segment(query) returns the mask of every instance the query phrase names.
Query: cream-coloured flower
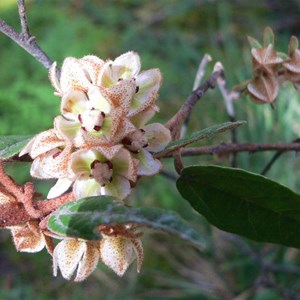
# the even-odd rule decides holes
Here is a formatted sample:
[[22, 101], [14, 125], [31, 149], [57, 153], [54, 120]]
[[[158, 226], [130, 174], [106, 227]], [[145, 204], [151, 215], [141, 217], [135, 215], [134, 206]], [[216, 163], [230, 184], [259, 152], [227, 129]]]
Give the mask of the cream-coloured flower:
[[136, 84], [136, 92], [131, 101], [128, 117], [131, 117], [155, 104], [156, 99], [158, 95], [158, 90], [161, 84], [162, 79], [159, 69], [151, 69], [146, 71], [140, 72], [141, 67], [140, 58], [137, 53], [130, 51], [118, 57], [113, 61], [110, 60], [105, 62], [100, 71], [97, 83], [98, 86], [102, 86], [106, 88], [112, 87], [122, 80], [129, 80], [134, 79]]
[[101, 147], [85, 150], [80, 150], [72, 154], [71, 165], [72, 170], [76, 176], [76, 178], [73, 189], [75, 195], [78, 199], [89, 196], [108, 195], [114, 196], [120, 199], [125, 199], [130, 194], [131, 188], [130, 182], [135, 182], [137, 175], [137, 161], [133, 159], [129, 151], [125, 149], [124, 150], [120, 144], [115, 146], [107, 147]]
[[55, 118], [55, 126], [62, 136], [67, 138], [77, 147], [116, 143], [127, 134], [135, 129], [134, 127], [126, 116], [129, 110], [131, 100], [135, 92], [135, 81], [125, 80], [108, 89], [100, 88], [93, 86], [86, 92], [78, 91], [71, 91], [63, 96], [61, 104], [61, 112], [63, 116]]
[[57, 276], [58, 268], [65, 279], [70, 280], [73, 274], [75, 275], [74, 281], [79, 282], [84, 280], [96, 269], [99, 259], [100, 255], [99, 250], [99, 241], [88, 241], [73, 239], [66, 239], [59, 242], [56, 246], [54, 250], [53, 257], [53, 275]]
[[137, 259], [137, 272], [140, 272], [143, 260], [143, 248], [141, 240], [138, 238], [128, 238], [120, 236], [115, 237], [113, 236], [107, 236], [103, 235], [103, 238], [100, 242], [100, 257], [102, 261], [105, 265], [111, 269], [119, 276], [123, 276], [126, 271], [135, 259]]
[[99, 58], [93, 55], [89, 55], [79, 59], [73, 57], [69, 57], [65, 59], [62, 66], [60, 79], [57, 78], [56, 62], [51, 67], [49, 73], [49, 78], [53, 87], [55, 88], [57, 95], [62, 96], [67, 93], [76, 90], [86, 92], [92, 85], [96, 83], [100, 70], [104, 62]]
[[74, 175], [69, 167], [70, 157], [73, 150], [72, 144], [60, 135], [56, 129], [50, 129], [35, 136], [22, 150], [19, 155], [21, 156], [27, 153], [34, 159], [30, 171], [32, 177], [43, 179], [58, 178], [57, 182], [50, 190], [47, 197], [52, 198], [56, 197], [68, 190], [73, 182]]
[[155, 123], [147, 125], [145, 124], [152, 116], [155, 111], [154, 107], [147, 110], [136, 115], [131, 121], [138, 129], [126, 136], [122, 141], [125, 147], [132, 153], [133, 157], [139, 161], [137, 173], [139, 177], [144, 175], [149, 176], [158, 173], [161, 168], [161, 162], [153, 157], [153, 153], [157, 152], [162, 151], [171, 140], [171, 136], [170, 132], [166, 127], [159, 123]]

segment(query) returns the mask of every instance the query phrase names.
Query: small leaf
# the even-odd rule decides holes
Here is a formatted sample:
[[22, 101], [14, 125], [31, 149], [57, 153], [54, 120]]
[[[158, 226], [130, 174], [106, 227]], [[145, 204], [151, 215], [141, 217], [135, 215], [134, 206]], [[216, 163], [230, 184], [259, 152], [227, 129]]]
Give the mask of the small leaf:
[[10, 158], [19, 153], [22, 149], [28, 142], [32, 136], [22, 136], [12, 135], [10, 136], [1, 136], [0, 139], [0, 159], [6, 159]]
[[292, 247], [300, 248], [300, 196], [289, 189], [263, 176], [237, 169], [214, 166], [195, 166], [184, 169], [180, 177], [177, 182], [177, 187], [182, 196], [189, 201], [193, 208], [207, 218], [210, 223], [225, 231], [241, 235], [260, 242], [270, 242]]
[[247, 123], [244, 121], [237, 121], [235, 122], [228, 122], [220, 124], [215, 125], [194, 133], [189, 137], [181, 139], [176, 140], [169, 143], [163, 151], [159, 152], [154, 155], [157, 159], [158, 158], [162, 157], [178, 149], [186, 146], [201, 140], [213, 137], [213, 136], [221, 133], [238, 127]]
[[299, 45], [298, 46], [298, 41], [297, 37], [293, 36], [291, 36], [288, 47], [288, 52], [291, 57], [296, 50], [297, 50]]
[[95, 232], [96, 227], [103, 224], [120, 223], [134, 223], [157, 230], [177, 235], [183, 239], [194, 243], [205, 249], [205, 243], [203, 237], [196, 231], [184, 220], [176, 213], [157, 208], [151, 208], [147, 207], [139, 208], [129, 208], [124, 206], [123, 202], [116, 202], [114, 197], [106, 196], [99, 196], [81, 199], [77, 201], [68, 203], [60, 207], [50, 218], [48, 224], [48, 229], [54, 233], [63, 236], [79, 237], [88, 240], [95, 239], [99, 239], [99, 233]]
[[247, 37], [247, 38], [251, 48], [252, 49], [262, 48], [262, 46], [257, 40], [250, 36]]
[[274, 34], [271, 28], [270, 27], [266, 27], [264, 30], [263, 37], [264, 43], [264, 47], [268, 47], [270, 44], [274, 45]]

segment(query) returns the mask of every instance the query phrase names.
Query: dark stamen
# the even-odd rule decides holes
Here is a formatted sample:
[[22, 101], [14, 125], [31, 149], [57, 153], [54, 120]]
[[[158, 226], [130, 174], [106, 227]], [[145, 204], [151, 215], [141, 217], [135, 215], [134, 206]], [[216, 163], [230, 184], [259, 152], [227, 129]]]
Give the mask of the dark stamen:
[[96, 125], [92, 128], [96, 131], [100, 131], [101, 130], [101, 126], [98, 126]]
[[107, 161], [106, 164], [108, 165], [109, 169], [113, 169], [113, 165], [111, 161]]
[[136, 93], [140, 92], [139, 91], [139, 86], [136, 86]]
[[132, 143], [132, 142], [129, 138], [125, 137], [126, 138], [123, 138], [121, 142], [122, 142], [122, 144], [130, 146]]
[[149, 146], [149, 144], [147, 143], [142, 147], [145, 148]]
[[141, 132], [144, 133], [145, 133], [145, 130], [144, 129], [140, 129]]
[[78, 119], [80, 123], [82, 123], [82, 119], [81, 114], [78, 114]]
[[90, 166], [92, 170], [93, 169], [94, 169], [96, 164], [101, 163], [99, 160], [94, 160], [91, 164]]
[[104, 119], [106, 115], [105, 114], [102, 110], [101, 113], [101, 115]]
[[62, 152], [63, 151], [59, 151], [52, 155], [52, 158], [54, 159], [59, 156]]

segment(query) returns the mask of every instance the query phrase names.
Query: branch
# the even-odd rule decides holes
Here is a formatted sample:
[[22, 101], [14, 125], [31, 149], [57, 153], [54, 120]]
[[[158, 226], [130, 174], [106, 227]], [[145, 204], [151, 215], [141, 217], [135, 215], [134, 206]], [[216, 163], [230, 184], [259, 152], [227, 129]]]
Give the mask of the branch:
[[35, 40], [35, 37], [30, 34], [27, 21], [24, 0], [18, 0], [18, 9], [21, 26], [21, 32], [19, 33], [6, 23], [4, 20], [0, 19], [0, 31], [6, 35], [12, 40], [24, 49], [46, 68], [49, 69], [53, 62], [47, 55], [40, 47]]
[[[205, 54], [202, 59], [198, 67], [198, 68], [194, 81], [192, 91], [193, 91], [197, 90], [200, 86], [202, 80], [205, 73], [205, 70], [207, 65], [212, 59], [212, 58], [209, 54]], [[180, 137], [182, 138], [185, 137], [186, 132], [188, 125], [190, 117], [190, 113], [186, 118], [184, 123], [181, 129]]]
[[[229, 119], [229, 121], [234, 122], [236, 121], [235, 113], [233, 104], [233, 100], [238, 98], [239, 97], [239, 93], [238, 92], [228, 91], [226, 84], [226, 80], [223, 65], [219, 62], [217, 62], [214, 67], [214, 71], [221, 70], [223, 71], [223, 75], [218, 78], [217, 83], [219, 89], [223, 97], [226, 109]], [[231, 129], [231, 143], [236, 145], [238, 141], [237, 138], [236, 128], [232, 128], [234, 129]], [[231, 166], [236, 168], [237, 164], [237, 160], [236, 153], [231, 154]]]
[[[198, 147], [194, 147], [183, 149], [181, 155], [184, 156], [212, 155], [215, 154], [221, 155], [242, 152], [250, 152], [250, 153], [266, 151], [280, 151], [284, 152], [289, 151], [300, 151], [300, 143], [285, 143], [280, 142], [276, 143], [258, 144], [252, 143], [230, 144], [221, 144], [209, 146]], [[172, 157], [172, 153], [169, 153], [163, 158]]]

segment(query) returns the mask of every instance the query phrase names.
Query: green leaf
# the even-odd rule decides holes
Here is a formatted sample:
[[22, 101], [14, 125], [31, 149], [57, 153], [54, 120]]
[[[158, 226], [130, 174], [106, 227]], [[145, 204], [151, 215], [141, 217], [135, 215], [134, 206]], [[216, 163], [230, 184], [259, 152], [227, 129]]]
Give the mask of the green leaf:
[[29, 141], [32, 136], [21, 136], [14, 135], [10, 136], [0, 136], [0, 159], [6, 159], [10, 158], [19, 153], [22, 149]]
[[63, 236], [79, 237], [88, 240], [95, 239], [99, 239], [99, 233], [95, 231], [96, 227], [103, 224], [120, 223], [134, 223], [157, 230], [177, 235], [183, 239], [194, 243], [205, 249], [205, 243], [203, 237], [196, 231], [184, 220], [176, 213], [157, 208], [151, 208], [147, 207], [139, 208], [129, 208], [124, 206], [123, 202], [115, 201], [115, 198], [108, 196], [98, 196], [96, 197], [91, 197], [68, 203], [60, 207], [50, 218], [48, 224], [48, 229], [54, 233]]
[[205, 216], [210, 223], [225, 231], [241, 235], [260, 242], [270, 242], [292, 247], [300, 248], [300, 196], [288, 188], [262, 176], [242, 170], [215, 166], [195, 166], [184, 169], [180, 177], [177, 182], [177, 187], [182, 196], [189, 201], [192, 207], [201, 214]]
[[247, 38], [251, 48], [252, 49], [262, 48], [262, 46], [257, 40], [250, 36], [247, 37]]
[[263, 36], [264, 42], [264, 46], [265, 48], [269, 46], [271, 43], [274, 47], [274, 34], [271, 28], [270, 27], [266, 27], [264, 30]]
[[238, 127], [247, 123], [244, 121], [238, 121], [236, 122], [228, 122], [220, 124], [215, 125], [194, 133], [189, 137], [181, 139], [176, 140], [169, 143], [163, 151], [159, 152], [154, 155], [157, 159], [158, 158], [162, 157], [178, 149], [204, 139], [213, 137], [213, 136], [221, 133]]

